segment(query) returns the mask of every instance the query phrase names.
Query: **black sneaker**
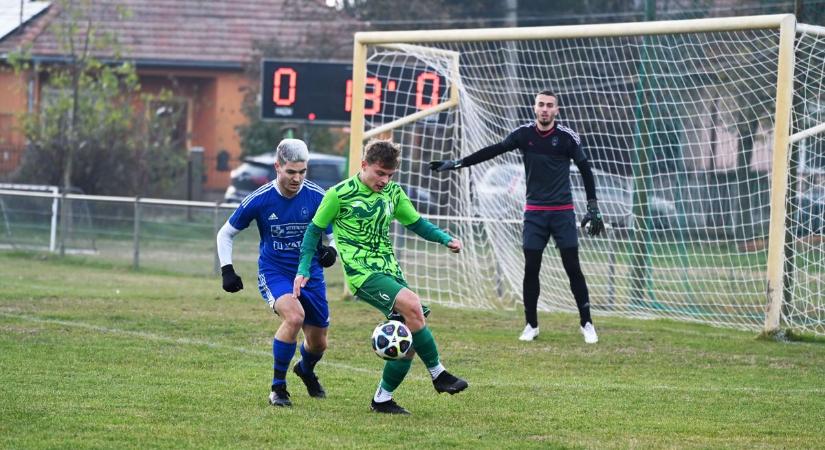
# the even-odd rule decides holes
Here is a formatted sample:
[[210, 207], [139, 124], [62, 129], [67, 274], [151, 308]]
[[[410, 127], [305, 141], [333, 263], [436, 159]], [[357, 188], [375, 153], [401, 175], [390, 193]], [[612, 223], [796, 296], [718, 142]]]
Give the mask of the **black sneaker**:
[[278, 385], [274, 386], [269, 397], [270, 404], [274, 406], [289, 407], [292, 405], [290, 399], [290, 395], [286, 389], [286, 385]]
[[305, 374], [301, 368], [301, 361], [298, 361], [293, 368], [293, 372], [302, 380], [306, 387], [310, 397], [319, 398], [325, 398], [326, 394], [325, 391], [319, 382], [316, 374], [314, 373]]
[[464, 380], [454, 376], [445, 370], [437, 377], [433, 381], [434, 387], [438, 393], [446, 392], [452, 395], [460, 392], [464, 390], [468, 387], [468, 383]]
[[396, 414], [409, 415], [410, 412], [396, 403], [393, 399], [383, 402], [376, 402], [373, 398], [370, 409], [375, 412], [379, 413], [390, 414]]

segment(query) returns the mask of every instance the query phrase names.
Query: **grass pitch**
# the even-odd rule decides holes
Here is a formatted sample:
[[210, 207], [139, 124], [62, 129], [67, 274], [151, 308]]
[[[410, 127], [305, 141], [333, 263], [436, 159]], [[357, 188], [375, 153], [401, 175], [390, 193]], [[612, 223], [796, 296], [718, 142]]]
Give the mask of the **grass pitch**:
[[37, 255], [0, 253], [0, 447], [8, 448], [610, 448], [822, 448], [825, 399], [825, 345], [822, 341], [779, 343], [757, 340], [755, 334], [662, 320], [648, 321], [595, 317], [601, 342], [585, 346], [578, 330], [577, 318], [568, 314], [541, 314], [539, 340], [526, 344], [516, 339], [523, 325], [521, 311], [467, 311], [434, 306], [430, 322], [447, 369], [468, 380], [471, 388], [456, 396], [437, 395], [419, 359], [395, 396], [414, 415], [407, 417], [385, 417], [369, 412], [369, 403], [380, 376], [382, 362], [370, 352], [369, 336], [380, 315], [363, 302], [337, 300], [342, 288], [339, 265], [328, 271], [332, 318], [328, 351], [317, 370], [329, 398], [312, 400], [291, 371], [287, 378], [294, 406], [290, 409], [273, 408], [266, 403], [272, 373], [271, 338], [279, 322], [265, 307], [256, 290], [252, 266], [240, 268], [247, 287], [237, 295], [223, 293], [219, 279], [132, 271], [77, 258], [57, 259]]

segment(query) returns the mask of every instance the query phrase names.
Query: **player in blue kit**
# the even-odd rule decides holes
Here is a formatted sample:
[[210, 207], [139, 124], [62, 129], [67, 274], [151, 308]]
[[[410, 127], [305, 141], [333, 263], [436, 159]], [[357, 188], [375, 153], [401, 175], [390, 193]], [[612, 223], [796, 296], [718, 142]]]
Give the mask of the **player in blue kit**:
[[591, 317], [588, 288], [580, 266], [578, 251], [578, 240], [570, 181], [570, 160], [577, 165], [584, 184], [587, 201], [587, 212], [580, 226], [590, 223], [589, 234], [594, 237], [604, 231], [604, 223], [598, 207], [594, 177], [578, 133], [554, 120], [559, 111], [558, 95], [546, 89], [536, 95], [534, 106], [536, 120], [513, 131], [501, 142], [484, 148], [462, 159], [430, 162], [431, 169], [437, 171], [455, 170], [483, 162], [509, 151], [519, 149], [522, 153], [526, 179], [526, 199], [523, 229], [523, 248], [525, 259], [525, 271], [523, 283], [523, 294], [526, 325], [519, 339], [532, 342], [539, 334], [537, 309], [540, 287], [539, 275], [543, 252], [551, 235], [556, 243], [580, 314], [580, 328], [586, 343], [596, 343], [598, 339]]
[[310, 268], [312, 280], [298, 298], [293, 296], [293, 281], [297, 273], [303, 236], [325, 193], [317, 184], [305, 179], [309, 154], [305, 142], [295, 139], [283, 139], [276, 149], [276, 180], [266, 184], [247, 196], [217, 234], [218, 251], [221, 267], [223, 289], [230, 293], [243, 289], [243, 282], [235, 272], [232, 263], [233, 237], [255, 220], [260, 236], [258, 285], [261, 295], [268, 305], [282, 320], [273, 340], [273, 377], [269, 402], [275, 406], [291, 406], [290, 395], [286, 388], [286, 373], [296, 350], [298, 333], [303, 330], [305, 338], [300, 347], [301, 359], [293, 366], [293, 372], [304, 382], [310, 397], [323, 398], [326, 394], [313, 369], [327, 348], [327, 331], [329, 324], [329, 312], [322, 266], [327, 268], [335, 263], [337, 252], [332, 241], [331, 226], [326, 231], [331, 246], [320, 245], [312, 260]]

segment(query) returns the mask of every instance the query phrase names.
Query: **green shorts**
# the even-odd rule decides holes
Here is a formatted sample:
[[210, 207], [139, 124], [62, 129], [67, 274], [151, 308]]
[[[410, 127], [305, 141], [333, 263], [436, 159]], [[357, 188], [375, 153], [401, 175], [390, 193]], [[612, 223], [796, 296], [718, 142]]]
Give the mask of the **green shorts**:
[[[368, 277], [356, 292], [355, 295], [362, 300], [379, 310], [386, 318], [396, 320], [401, 320], [400, 315], [393, 312], [393, 308], [396, 297], [401, 290], [408, 287], [405, 281], [383, 273], [374, 273]], [[425, 317], [429, 315], [430, 311], [428, 306], [421, 304]]]

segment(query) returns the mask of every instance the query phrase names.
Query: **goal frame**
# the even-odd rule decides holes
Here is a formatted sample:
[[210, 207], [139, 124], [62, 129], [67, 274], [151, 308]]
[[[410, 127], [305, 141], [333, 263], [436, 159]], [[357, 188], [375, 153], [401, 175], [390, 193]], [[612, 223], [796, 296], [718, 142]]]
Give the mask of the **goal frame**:
[[[771, 15], [643, 22], [515, 28], [499, 28], [366, 32], [357, 32], [354, 37], [353, 58], [353, 97], [350, 128], [349, 173], [354, 174], [359, 171], [364, 141], [378, 133], [377, 129], [365, 134], [365, 119], [364, 115], [367, 63], [367, 49], [369, 45], [391, 46], [399, 43], [410, 44], [469, 41], [544, 40], [620, 36], [634, 36], [769, 29], [779, 30], [779, 38], [774, 137], [772, 148], [770, 211], [765, 299], [767, 308], [762, 332], [773, 333], [779, 330], [783, 300], [783, 291], [786, 200], [788, 192], [790, 146], [793, 142], [790, 135], [793, 97], [794, 65], [794, 44], [797, 28], [794, 14]], [[448, 101], [435, 107], [381, 126], [379, 131], [386, 131], [457, 104], [458, 94], [454, 85]], [[808, 135], [825, 131], [825, 125], [802, 132]], [[458, 70], [456, 57], [454, 70]]]

